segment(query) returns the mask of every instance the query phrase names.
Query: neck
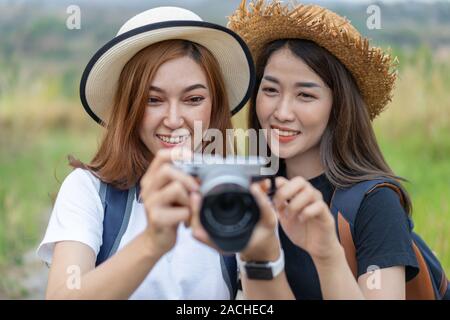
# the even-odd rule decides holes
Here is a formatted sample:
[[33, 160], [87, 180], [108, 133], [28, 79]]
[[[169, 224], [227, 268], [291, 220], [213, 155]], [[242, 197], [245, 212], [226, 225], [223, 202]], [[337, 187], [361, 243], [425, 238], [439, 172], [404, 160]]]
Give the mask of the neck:
[[297, 176], [301, 176], [307, 180], [309, 180], [322, 174], [325, 170], [321, 162], [319, 145], [315, 147], [310, 149], [305, 152], [288, 159], [285, 159], [286, 166], [286, 170], [287, 178], [290, 179]]

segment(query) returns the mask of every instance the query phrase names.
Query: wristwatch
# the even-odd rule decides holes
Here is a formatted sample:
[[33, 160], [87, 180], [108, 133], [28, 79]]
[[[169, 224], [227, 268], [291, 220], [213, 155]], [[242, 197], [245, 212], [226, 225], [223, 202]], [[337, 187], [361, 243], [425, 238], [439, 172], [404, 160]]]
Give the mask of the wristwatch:
[[284, 269], [285, 263], [284, 255], [284, 251], [280, 247], [280, 255], [278, 259], [274, 262], [262, 261], [242, 261], [239, 254], [237, 254], [237, 260], [240, 272], [246, 275], [248, 279], [261, 280], [271, 280], [281, 273]]

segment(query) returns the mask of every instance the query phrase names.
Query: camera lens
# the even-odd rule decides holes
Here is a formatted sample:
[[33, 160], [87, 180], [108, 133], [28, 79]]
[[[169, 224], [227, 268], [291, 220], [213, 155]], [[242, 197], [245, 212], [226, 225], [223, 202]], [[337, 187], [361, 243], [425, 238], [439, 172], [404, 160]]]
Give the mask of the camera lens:
[[229, 192], [216, 197], [217, 201], [213, 205], [212, 209], [214, 217], [218, 223], [225, 225], [230, 225], [237, 224], [242, 217], [243, 211], [246, 209], [239, 194]]
[[201, 221], [206, 230], [219, 247], [223, 250], [231, 252], [237, 252], [244, 248], [250, 237], [254, 227], [259, 219], [259, 209], [254, 199], [249, 190], [238, 185], [230, 183], [225, 183], [217, 186], [209, 191], [204, 197], [201, 212]]

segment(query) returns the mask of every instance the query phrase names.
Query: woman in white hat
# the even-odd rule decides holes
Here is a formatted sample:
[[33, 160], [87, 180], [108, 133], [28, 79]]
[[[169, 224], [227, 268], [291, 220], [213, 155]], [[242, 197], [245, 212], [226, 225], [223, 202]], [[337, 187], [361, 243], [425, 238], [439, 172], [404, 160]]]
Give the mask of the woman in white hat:
[[[267, 141], [273, 152], [282, 160], [273, 205], [262, 189], [255, 185], [253, 191], [261, 205], [267, 237], [251, 250], [240, 256], [244, 292], [248, 298], [265, 299], [278, 298], [315, 299], [433, 299], [437, 297], [422, 255], [413, 241], [408, 218], [411, 208], [409, 196], [401, 185], [402, 179], [396, 176], [385, 161], [376, 141], [371, 122], [386, 106], [390, 100], [396, 78], [395, 61], [379, 48], [372, 47], [347, 20], [327, 9], [316, 5], [300, 5], [290, 7], [277, 1], [254, 0], [248, 8], [245, 0], [229, 19], [229, 27], [246, 41], [255, 59], [257, 80], [249, 111], [249, 128], [267, 130]], [[267, 271], [268, 278], [252, 271], [255, 265]], [[373, 183], [373, 188], [366, 191], [360, 188]], [[441, 288], [445, 289], [447, 280], [443, 277]], [[348, 198], [339, 197], [344, 193]], [[279, 227], [274, 216], [278, 217]]]
[[[202, 21], [196, 14], [184, 9], [172, 7], [160, 7], [143, 12], [127, 21], [115, 37], [100, 49], [89, 62], [83, 74], [80, 87], [81, 101], [88, 114], [96, 121], [106, 127], [105, 135], [95, 156], [89, 164], [78, 163], [78, 167], [64, 181], [59, 192], [45, 236], [38, 250], [38, 255], [51, 266], [46, 298], [125, 299], [227, 299], [231, 296], [228, 285], [224, 279], [221, 256], [214, 250], [194, 240], [186, 226], [189, 222], [193, 195], [199, 187], [197, 180], [170, 167], [172, 148], [182, 146], [191, 150], [197, 147], [193, 143], [194, 122], [199, 121], [205, 130], [210, 127], [219, 129], [225, 135], [225, 130], [231, 127], [230, 117], [244, 105], [250, 94], [253, 83], [253, 68], [251, 56], [244, 42], [233, 32], [221, 26]], [[120, 236], [106, 252], [104, 247], [111, 244], [111, 223], [115, 218], [107, 214], [117, 196], [128, 195], [126, 206], [128, 214], [118, 226]]]

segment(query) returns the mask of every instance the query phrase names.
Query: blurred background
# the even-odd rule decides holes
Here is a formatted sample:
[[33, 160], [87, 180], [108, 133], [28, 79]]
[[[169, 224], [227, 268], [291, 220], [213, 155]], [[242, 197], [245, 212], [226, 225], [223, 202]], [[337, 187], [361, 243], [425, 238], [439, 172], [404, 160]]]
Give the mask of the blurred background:
[[[205, 20], [226, 25], [226, 18], [238, 5], [241, 0], [134, 1], [67, 1], [63, 0], [21, 1], [0, 1], [0, 299], [43, 299], [48, 269], [35, 257], [35, 250], [44, 233], [55, 197], [64, 178], [71, 170], [67, 163], [67, 155], [71, 154], [88, 163], [98, 146], [102, 130], [84, 111], [79, 100], [78, 91], [81, 74], [90, 57], [104, 44], [114, 36], [125, 21], [141, 11], [160, 5], [177, 5], [193, 10]], [[349, 18], [360, 32], [372, 39], [372, 44], [391, 49], [400, 61], [399, 79], [392, 104], [374, 123], [378, 139], [385, 156], [396, 173], [410, 181], [405, 185], [413, 198], [415, 228], [437, 254], [448, 274], [450, 273], [450, 21], [450, 1], [307, 1], [304, 3], [319, 3]], [[81, 13], [81, 29], [69, 30], [66, 25], [68, 6], [77, 4]], [[381, 10], [381, 29], [369, 30], [366, 23], [370, 15], [366, 11], [370, 4], [376, 4]], [[235, 127], [244, 127], [245, 109], [234, 118]]]

